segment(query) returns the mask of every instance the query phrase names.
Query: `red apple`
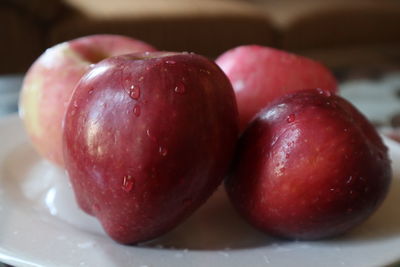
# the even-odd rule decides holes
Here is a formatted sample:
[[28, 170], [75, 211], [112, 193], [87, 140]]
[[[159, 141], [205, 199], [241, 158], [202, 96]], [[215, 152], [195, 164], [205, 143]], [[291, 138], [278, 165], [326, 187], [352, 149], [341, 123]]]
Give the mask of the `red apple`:
[[23, 84], [20, 99], [20, 115], [24, 122], [28, 134], [35, 148], [42, 156], [63, 167], [62, 148], [62, 121], [66, 108], [75, 85], [92, 64], [110, 56], [123, 54], [133, 52], [154, 51], [154, 48], [149, 45], [137, 40], [122, 36], [114, 35], [95, 35], [84, 37], [60, 44], [46, 50], [33, 64], [26, 75]]
[[261, 111], [244, 133], [239, 142], [237, 155], [232, 173], [226, 183], [226, 189], [235, 207], [250, 223], [269, 234], [292, 239], [319, 239], [340, 234], [363, 222], [379, 207], [387, 193], [391, 178], [391, 167], [387, 149], [374, 128], [359, 111], [343, 98], [320, 90], [307, 90], [284, 96]]
[[242, 46], [229, 50], [217, 58], [216, 62], [228, 76], [234, 88], [238, 105], [240, 125], [242, 130], [246, 127], [255, 114], [275, 99], [291, 92], [312, 88], [319, 88], [330, 91], [335, 92], [337, 88], [336, 80], [330, 71], [320, 63], [304, 57], [276, 49], [254, 45]]
[[216, 64], [199, 55], [183, 53], [154, 52], [113, 57], [100, 62], [81, 79], [75, 90], [65, 116], [64, 135], [64, 157], [67, 171], [70, 177], [79, 206], [86, 212], [95, 216], [99, 219], [105, 230], [112, 238], [121, 243], [135, 243], [156, 237], [171, 229], [197, 209], [211, 194], [221, 182], [231, 159], [238, 134], [238, 114], [233, 90], [228, 79]]

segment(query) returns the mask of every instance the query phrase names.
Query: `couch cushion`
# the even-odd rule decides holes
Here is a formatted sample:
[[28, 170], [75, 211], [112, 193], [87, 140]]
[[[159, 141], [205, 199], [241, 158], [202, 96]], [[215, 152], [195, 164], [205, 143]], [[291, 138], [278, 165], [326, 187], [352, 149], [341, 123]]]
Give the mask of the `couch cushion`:
[[273, 18], [282, 35], [281, 44], [284, 49], [295, 50], [302, 49], [344, 47], [359, 45], [367, 45], [387, 43], [400, 43], [400, 2], [392, 1], [362, 0], [341, 1], [327, 0], [323, 1], [319, 0], [305, 0], [301, 1], [293, 0], [283, 0], [281, 1], [267, 1], [260, 3], [260, 7]]
[[59, 42], [85, 35], [100, 33], [108, 33], [121, 34], [141, 39], [152, 44], [162, 50], [191, 51], [213, 57], [232, 47], [243, 44], [254, 43], [269, 45], [276, 45], [275, 32], [267, 16], [253, 5], [245, 2], [222, 0], [217, 1], [207, 0], [203, 1], [177, 0], [137, 0], [133, 1], [121, 0], [110, 1], [106, 0], [65, 0], [74, 11], [60, 21], [51, 29], [48, 46]]

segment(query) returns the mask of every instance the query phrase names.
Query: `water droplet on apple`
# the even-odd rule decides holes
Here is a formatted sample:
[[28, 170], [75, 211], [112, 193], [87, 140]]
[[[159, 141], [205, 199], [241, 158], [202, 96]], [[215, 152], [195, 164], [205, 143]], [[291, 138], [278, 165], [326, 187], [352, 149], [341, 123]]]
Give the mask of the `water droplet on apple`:
[[294, 122], [296, 118], [295, 115], [296, 114], [289, 114], [291, 115], [287, 116], [286, 120], [289, 124], [290, 123]]
[[321, 89], [322, 88], [319, 88], [315, 89], [319, 92], [318, 93], [327, 97], [333, 96], [332, 95], [332, 93], [330, 91]]
[[168, 60], [164, 63], [169, 64], [173, 64], [171, 65], [176, 64], [176, 61], [172, 60]]
[[78, 106], [76, 99], [73, 103], [74, 108], [75, 107], [79, 107]]
[[139, 117], [141, 113], [141, 109], [139, 105], [135, 105], [133, 109], [133, 114], [138, 117]]
[[144, 77], [142, 76], [137, 80], [142, 81], [143, 81]]
[[335, 101], [328, 101], [325, 103], [333, 108], [336, 108], [337, 104]]
[[133, 177], [130, 175], [128, 175], [123, 177], [122, 189], [126, 192], [128, 192], [132, 191], [134, 184]]
[[131, 98], [136, 100], [139, 99], [140, 95], [140, 88], [137, 86], [133, 85], [132, 84], [130, 88], [130, 92], [129, 94]]
[[204, 69], [200, 69], [199, 71], [208, 75], [209, 75], [212, 73], [208, 70]]
[[148, 129], [146, 130], [146, 134], [153, 142], [157, 142], [157, 138], [151, 134], [150, 129]]
[[178, 82], [174, 89], [174, 92], [180, 94], [184, 94], [186, 92], [186, 88], [183, 82]]
[[168, 152], [167, 148], [161, 146], [160, 145], [159, 150], [160, 155], [165, 157], [168, 153]]

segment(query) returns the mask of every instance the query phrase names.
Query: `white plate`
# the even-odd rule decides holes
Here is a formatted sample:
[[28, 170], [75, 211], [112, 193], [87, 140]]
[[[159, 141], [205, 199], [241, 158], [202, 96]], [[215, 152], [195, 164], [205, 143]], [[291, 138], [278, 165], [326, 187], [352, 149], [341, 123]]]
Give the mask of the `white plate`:
[[19, 120], [16, 116], [0, 119], [0, 261], [17, 266], [137, 266], [148, 267], [163, 266], [167, 267], [190, 266], [317, 266], [380, 266], [392, 263], [400, 259], [400, 215], [398, 207], [400, 202], [400, 145], [387, 139], [395, 170], [395, 178], [389, 195], [381, 208], [366, 222], [351, 232], [339, 238], [324, 241], [308, 242], [291, 242], [274, 239], [251, 228], [239, 218], [228, 203], [223, 190], [219, 190], [207, 203], [188, 220], [173, 231], [159, 239], [139, 246], [125, 246], [117, 244], [106, 236], [95, 219], [86, 215], [76, 207], [68, 180], [63, 171], [43, 160], [36, 154], [29, 143]]

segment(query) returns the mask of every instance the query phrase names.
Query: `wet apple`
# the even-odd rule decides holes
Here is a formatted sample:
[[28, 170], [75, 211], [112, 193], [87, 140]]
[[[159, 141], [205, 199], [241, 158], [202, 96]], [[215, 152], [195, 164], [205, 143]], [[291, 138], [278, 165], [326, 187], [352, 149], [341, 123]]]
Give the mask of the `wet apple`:
[[387, 194], [391, 178], [391, 167], [387, 149], [375, 129], [358, 110], [343, 98], [322, 90], [307, 90], [285, 96], [274, 102], [259, 113], [240, 139], [233, 169], [229, 178], [226, 182], [226, 188], [232, 202], [239, 212], [253, 225], [269, 234], [292, 239], [318, 239], [338, 235], [365, 221], [381, 204]]
[[129, 244], [152, 239], [170, 230], [196, 210], [213, 192], [222, 180], [232, 157], [238, 134], [238, 116], [234, 93], [227, 77], [215, 63], [199, 55], [183, 53], [154, 52], [113, 57], [96, 64], [79, 82], [71, 99], [64, 122], [64, 155], [66, 168], [71, 180], [78, 203], [82, 209], [98, 218], [106, 231], [116, 241]]

